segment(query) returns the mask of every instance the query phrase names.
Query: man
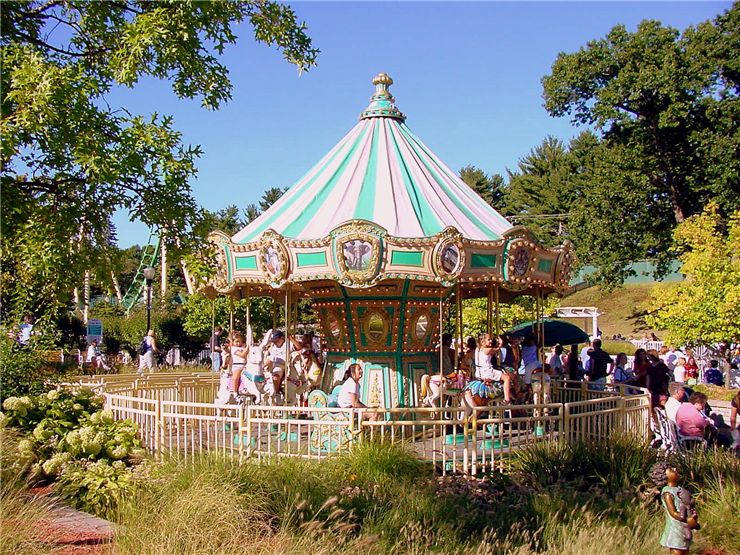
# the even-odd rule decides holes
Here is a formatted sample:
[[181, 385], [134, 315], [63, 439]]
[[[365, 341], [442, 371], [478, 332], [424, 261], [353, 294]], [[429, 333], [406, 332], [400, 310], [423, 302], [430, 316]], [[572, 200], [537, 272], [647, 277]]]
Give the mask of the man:
[[666, 401], [665, 408], [666, 415], [669, 420], [675, 422], [676, 420], [676, 414], [681, 405], [685, 400], [686, 395], [683, 387], [681, 383], [674, 382], [669, 384], [669, 397]]
[[587, 374], [588, 380], [592, 385], [592, 389], [599, 390], [603, 390], [606, 383], [607, 376], [613, 366], [613, 361], [609, 355], [601, 349], [602, 343], [600, 339], [597, 338], [592, 341], [593, 349], [589, 355], [591, 363]]
[[285, 401], [287, 405], [300, 406], [301, 396], [308, 391], [308, 378], [309, 372], [313, 364], [317, 363], [316, 358], [311, 349], [311, 341], [310, 337], [306, 337], [300, 349], [291, 353], [290, 362], [285, 380]]
[[223, 330], [219, 325], [215, 329], [210, 341], [210, 345], [212, 365], [212, 372], [220, 372], [222, 364], [222, 349], [221, 342]]

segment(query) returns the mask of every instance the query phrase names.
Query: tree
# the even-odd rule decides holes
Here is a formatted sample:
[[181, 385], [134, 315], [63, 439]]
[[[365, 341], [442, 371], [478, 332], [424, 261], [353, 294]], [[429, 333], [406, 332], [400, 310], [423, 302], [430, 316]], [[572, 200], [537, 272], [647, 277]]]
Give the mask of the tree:
[[681, 251], [682, 272], [687, 277], [683, 282], [661, 286], [655, 291], [651, 300], [651, 313], [646, 320], [651, 326], [667, 331], [666, 342], [676, 345], [707, 344], [740, 340], [740, 258], [736, 249], [740, 243], [740, 209], [730, 217], [727, 229], [723, 231], [717, 203], [710, 203], [703, 212], [684, 221], [675, 230], [676, 245]]
[[505, 199], [504, 213], [517, 223], [525, 226], [536, 235], [541, 242], [548, 245], [554, 245], [562, 242], [562, 237], [565, 233], [564, 223], [574, 200], [574, 174], [569, 153], [562, 141], [552, 137], [546, 137], [541, 144], [533, 149], [529, 154], [518, 161], [518, 171], [509, 173], [509, 183]]
[[487, 203], [499, 211], [502, 208], [505, 195], [504, 178], [499, 174], [488, 175], [482, 169], [469, 165], [460, 170], [460, 178], [476, 192]]
[[264, 212], [272, 206], [288, 189], [287, 188], [273, 187], [264, 192], [259, 202], [259, 206], [260, 214]]
[[231, 2], [149, 1], [92, 2], [77, 0], [47, 1], [5, 1], [0, 12], [0, 53], [2, 57], [0, 149], [2, 193], [2, 304], [17, 311], [55, 309], [66, 301], [79, 275], [92, 266], [107, 267], [116, 232], [110, 217], [119, 208], [153, 228], [177, 228], [179, 241], [169, 247], [171, 255], [196, 243], [199, 215], [189, 182], [195, 171], [200, 148], [184, 145], [171, 117], [159, 114], [135, 115], [121, 107], [108, 105], [106, 95], [116, 86], [134, 87], [143, 76], [169, 80], [177, 98], [198, 98], [206, 109], [216, 109], [230, 98], [232, 88], [227, 69], [218, 61], [226, 46], [236, 43], [235, 26], [245, 20], [251, 24], [256, 40], [281, 49], [286, 59], [304, 71], [314, 65], [317, 52], [290, 7], [271, 1]]
[[[502, 330], [506, 330], [524, 322], [536, 320], [535, 297], [521, 296], [516, 298], [510, 303], [500, 303], [499, 308], [499, 319]], [[486, 331], [487, 321], [487, 299], [477, 298], [479, 299], [464, 299], [463, 304], [463, 333], [465, 337], [472, 336], [477, 337]], [[560, 305], [560, 300], [554, 296], [548, 296], [544, 301], [543, 311], [546, 317], [552, 315]]]
[[726, 217], [737, 207], [740, 190], [740, 102], [738, 98], [740, 75], [737, 67], [740, 51], [738, 36], [740, 5], [736, 4], [725, 14], [680, 33], [655, 21], [643, 21], [632, 34], [619, 24], [605, 38], [589, 42], [587, 46], [572, 54], [561, 53], [553, 64], [552, 73], [543, 79], [545, 106], [551, 115], [558, 117], [569, 115], [575, 125], [589, 125], [601, 134], [601, 140], [580, 153], [581, 159], [590, 161], [582, 175], [580, 207], [585, 208], [576, 221], [589, 229], [580, 240], [589, 241], [579, 247], [597, 251], [609, 248], [608, 256], [597, 260], [601, 278], [619, 283], [623, 278], [625, 266], [635, 260], [660, 256], [658, 277], [665, 268], [665, 256], [672, 244], [672, 232], [676, 225], [699, 211], [710, 199], [718, 203], [720, 217]]

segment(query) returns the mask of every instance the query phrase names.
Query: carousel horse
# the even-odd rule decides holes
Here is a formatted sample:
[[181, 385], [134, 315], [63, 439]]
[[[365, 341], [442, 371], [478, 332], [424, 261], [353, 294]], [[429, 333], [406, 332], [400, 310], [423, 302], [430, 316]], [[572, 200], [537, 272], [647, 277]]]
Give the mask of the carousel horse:
[[469, 383], [464, 390], [463, 399], [463, 405], [464, 413], [466, 418], [470, 417], [473, 413], [475, 408], [488, 406], [492, 402], [504, 398], [504, 392], [503, 383], [499, 381], [489, 380], [474, 380]]
[[272, 335], [272, 328], [265, 335], [263, 339], [259, 345], [251, 345], [251, 332], [249, 336], [250, 345], [245, 366], [242, 371], [238, 394], [255, 397], [255, 404], [260, 405], [264, 399], [270, 400], [274, 398], [275, 394], [275, 389], [271, 375], [265, 376], [264, 365], [264, 350]]
[[435, 407], [438, 400], [444, 395], [446, 395], [449, 389], [462, 389], [464, 386], [464, 375], [461, 373], [455, 373], [445, 377], [435, 374], [424, 374], [421, 379], [421, 389], [422, 405], [431, 407]]

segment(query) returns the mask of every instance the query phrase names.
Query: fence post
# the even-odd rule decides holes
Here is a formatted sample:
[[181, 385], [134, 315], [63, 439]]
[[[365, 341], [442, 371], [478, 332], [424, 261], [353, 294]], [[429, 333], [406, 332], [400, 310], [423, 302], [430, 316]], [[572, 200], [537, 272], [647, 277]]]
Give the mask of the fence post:
[[[244, 416], [245, 408], [243, 404], [239, 404], [237, 414], [239, 422], [238, 423], [238, 444], [239, 460], [242, 464], [244, 457], [244, 436], [246, 431], [247, 437], [247, 441], [251, 447], [251, 422], [245, 428]], [[249, 410], [247, 415], [249, 419]]]
[[570, 427], [571, 423], [570, 414], [570, 404], [565, 402], [562, 406], [563, 408], [561, 413], [562, 423], [561, 422], [562, 430], [561, 439], [565, 439], [565, 441], [570, 442], [571, 440], [571, 431]]
[[619, 409], [618, 414], [618, 429], [620, 430], [620, 434], [626, 434], [628, 431], [626, 427], [626, 423], [627, 419], [625, 401], [624, 397], [620, 396], [618, 398], [618, 405]]
[[162, 448], [164, 432], [164, 425], [162, 413], [162, 403], [160, 395], [158, 394], [156, 399], [155, 410], [155, 426], [154, 451], [161, 460], [162, 454]]

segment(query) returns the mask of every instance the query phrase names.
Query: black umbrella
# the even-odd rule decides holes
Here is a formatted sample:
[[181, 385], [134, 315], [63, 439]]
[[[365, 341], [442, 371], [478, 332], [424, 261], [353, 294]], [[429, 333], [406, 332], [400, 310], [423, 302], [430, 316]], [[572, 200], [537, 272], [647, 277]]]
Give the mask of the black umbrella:
[[[590, 339], [587, 333], [574, 324], [563, 320], [555, 319], [546, 319], [542, 321], [544, 338], [544, 346], [553, 346], [557, 344], [566, 345], [570, 345], [588, 342]], [[533, 327], [534, 322], [527, 322], [517, 325], [506, 333], [516, 337], [525, 337], [534, 332]]]

